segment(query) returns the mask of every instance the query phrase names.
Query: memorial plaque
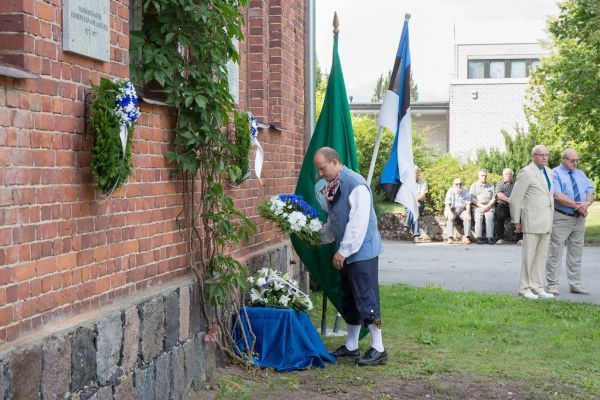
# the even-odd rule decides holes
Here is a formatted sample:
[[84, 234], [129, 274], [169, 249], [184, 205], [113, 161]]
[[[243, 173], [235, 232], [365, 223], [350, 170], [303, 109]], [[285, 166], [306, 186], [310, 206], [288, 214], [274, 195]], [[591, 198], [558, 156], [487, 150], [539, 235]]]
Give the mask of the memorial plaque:
[[[239, 103], [239, 64], [231, 60], [226, 63], [227, 65], [228, 79], [229, 91], [234, 101], [234, 105]], [[233, 38], [233, 44], [239, 52], [239, 40]]]
[[63, 50], [83, 55], [92, 58], [104, 61], [110, 61], [110, 30], [109, 26], [110, 8], [110, 0], [63, 0], [62, 7]]

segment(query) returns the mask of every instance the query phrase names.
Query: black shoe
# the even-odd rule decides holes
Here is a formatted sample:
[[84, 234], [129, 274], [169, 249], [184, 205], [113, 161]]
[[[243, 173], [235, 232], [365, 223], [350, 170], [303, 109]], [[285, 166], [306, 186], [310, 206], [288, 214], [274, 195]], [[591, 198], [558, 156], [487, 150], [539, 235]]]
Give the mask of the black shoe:
[[360, 353], [358, 348], [355, 350], [351, 351], [344, 345], [342, 345], [332, 353], [334, 356], [339, 357], [353, 357], [355, 358], [360, 357]]
[[480, 237], [479, 236], [476, 240], [477, 245], [478, 244], [482, 244], [486, 243], [486, 240], [484, 238]]
[[495, 242], [493, 238], [488, 238], [487, 241], [487, 243], [491, 245], [495, 244]]
[[359, 366], [365, 366], [381, 364], [385, 364], [388, 360], [387, 351], [380, 352], [375, 349], [371, 347], [365, 354], [364, 357], [357, 359], [356, 362]]

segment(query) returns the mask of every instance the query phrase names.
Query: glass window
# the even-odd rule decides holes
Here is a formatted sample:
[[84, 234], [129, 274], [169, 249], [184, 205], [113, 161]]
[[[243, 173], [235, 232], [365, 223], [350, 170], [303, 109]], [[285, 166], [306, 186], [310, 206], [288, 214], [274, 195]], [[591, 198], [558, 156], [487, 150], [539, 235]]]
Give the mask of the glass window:
[[527, 76], [527, 62], [524, 60], [512, 60], [510, 64], [510, 77], [513, 78], [526, 78]]
[[490, 61], [490, 64], [489, 77], [493, 79], [498, 79], [505, 78], [505, 64], [504, 60], [498, 60], [496, 61]]
[[468, 61], [468, 79], [482, 79], [486, 76], [484, 76], [485, 68], [485, 62], [483, 61]]
[[529, 64], [529, 68], [528, 72], [529, 72], [534, 69], [540, 65], [540, 60], [538, 59], [532, 59]]

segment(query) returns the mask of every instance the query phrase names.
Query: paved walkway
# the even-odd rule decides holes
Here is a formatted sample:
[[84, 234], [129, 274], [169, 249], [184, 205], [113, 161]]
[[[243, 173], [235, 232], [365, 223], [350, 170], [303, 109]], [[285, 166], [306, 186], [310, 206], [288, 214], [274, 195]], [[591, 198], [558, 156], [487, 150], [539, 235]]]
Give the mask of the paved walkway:
[[[516, 245], [472, 245], [454, 244], [450, 245], [438, 242], [418, 244], [399, 241], [384, 241], [384, 252], [380, 257], [379, 280], [381, 284], [402, 283], [423, 287], [429, 285], [438, 286], [451, 290], [461, 290], [516, 295], [521, 259], [521, 247]], [[556, 299], [596, 303], [600, 305], [600, 247], [584, 247], [582, 286], [593, 293], [588, 296], [569, 294], [566, 278], [566, 268], [563, 261], [560, 282], [561, 295]]]

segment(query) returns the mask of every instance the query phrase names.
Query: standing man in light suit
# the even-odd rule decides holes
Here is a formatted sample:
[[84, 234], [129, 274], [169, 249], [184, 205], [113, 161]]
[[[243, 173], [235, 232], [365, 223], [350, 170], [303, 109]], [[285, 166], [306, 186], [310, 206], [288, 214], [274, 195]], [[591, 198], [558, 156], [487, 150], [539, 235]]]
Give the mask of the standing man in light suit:
[[[318, 171], [318, 176], [325, 179], [328, 183], [320, 190], [325, 199], [328, 215], [328, 227], [332, 232], [337, 250], [332, 261], [333, 267], [340, 271], [342, 295], [342, 313], [348, 327], [348, 334], [345, 345], [340, 346], [333, 354], [337, 357], [352, 357], [358, 365], [363, 366], [387, 363], [388, 355], [384, 348], [382, 338], [378, 275], [378, 257], [382, 250], [381, 238], [377, 226], [377, 221], [373, 206], [373, 200], [370, 188], [363, 177], [343, 165], [335, 149], [324, 147], [315, 152], [314, 165]], [[358, 343], [361, 325], [368, 327], [371, 337], [371, 348], [360, 358]]]
[[550, 298], [555, 296], [544, 291], [544, 273], [553, 221], [554, 207], [554, 201], [552, 179], [552, 171], [548, 166], [549, 150], [543, 145], [535, 145], [532, 150], [532, 163], [520, 170], [510, 197], [510, 213], [517, 232], [523, 232], [522, 263], [519, 284], [519, 294], [527, 299]]

